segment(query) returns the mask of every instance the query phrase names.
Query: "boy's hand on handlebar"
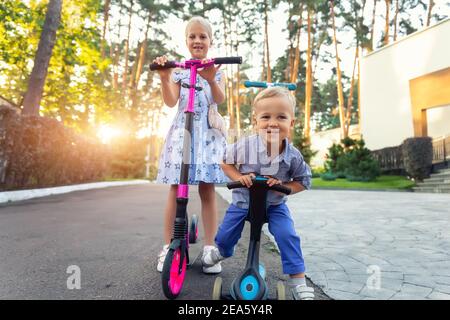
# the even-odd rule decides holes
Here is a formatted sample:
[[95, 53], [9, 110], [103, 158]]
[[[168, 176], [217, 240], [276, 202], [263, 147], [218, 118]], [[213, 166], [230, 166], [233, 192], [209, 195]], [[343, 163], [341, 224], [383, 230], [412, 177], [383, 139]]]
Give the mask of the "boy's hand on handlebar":
[[280, 184], [281, 186], [282, 182], [282, 181], [275, 178], [269, 176], [265, 176], [267, 179], [268, 177], [267, 183], [269, 187], [274, 186], [272, 185]]
[[238, 178], [238, 181], [240, 181], [242, 185], [247, 186], [245, 187], [250, 188], [252, 186], [253, 182], [252, 183], [252, 178], [255, 178], [255, 174], [251, 173], [245, 175], [243, 175]]
[[[160, 76], [161, 80], [167, 80], [169, 79], [172, 72], [172, 69], [159, 69], [157, 71]], [[164, 66], [165, 64], [168, 60], [167, 56], [163, 55], [164, 56], [160, 56], [154, 59], [153, 62], [154, 63]]]
[[[215, 81], [215, 77], [217, 72], [221, 66], [221, 65], [216, 66], [212, 65], [211, 66], [203, 68], [198, 70], [199, 75], [203, 78], [209, 83], [211, 83]], [[210, 59], [204, 59], [203, 58], [202, 63], [207, 63], [211, 61]]]

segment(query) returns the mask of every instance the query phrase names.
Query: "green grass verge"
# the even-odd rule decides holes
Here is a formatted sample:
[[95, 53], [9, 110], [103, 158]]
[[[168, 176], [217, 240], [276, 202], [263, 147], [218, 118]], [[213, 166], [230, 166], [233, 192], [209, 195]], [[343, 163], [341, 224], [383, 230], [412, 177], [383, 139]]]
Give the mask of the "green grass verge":
[[325, 181], [320, 178], [313, 178], [312, 184], [312, 188], [317, 187], [343, 188], [368, 189], [398, 189], [403, 190], [410, 189], [414, 186], [414, 182], [411, 181], [402, 176], [379, 176], [376, 181], [370, 182], [352, 182], [345, 179], [337, 179], [333, 181]]

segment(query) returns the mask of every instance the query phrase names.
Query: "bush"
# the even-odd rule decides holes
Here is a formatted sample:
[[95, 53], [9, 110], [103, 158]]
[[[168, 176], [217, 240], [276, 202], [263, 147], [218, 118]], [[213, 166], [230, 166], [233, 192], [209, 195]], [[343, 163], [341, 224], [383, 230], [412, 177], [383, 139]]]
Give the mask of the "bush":
[[328, 159], [325, 164], [327, 170], [338, 178], [345, 178], [350, 181], [372, 181], [376, 179], [376, 177], [380, 175], [380, 170], [378, 162], [372, 157], [370, 150], [365, 147], [364, 139], [358, 140], [354, 140], [348, 137], [340, 141], [343, 144], [333, 144], [329, 149], [327, 156]]
[[22, 116], [18, 114], [6, 114], [3, 108], [0, 108], [2, 116], [0, 143], [3, 158], [7, 160], [4, 169], [4, 181], [0, 181], [0, 189], [15, 189], [37, 187], [44, 187], [102, 180], [108, 171], [109, 156], [108, 151], [97, 140], [79, 135], [69, 128], [65, 127], [57, 120], [44, 117], [32, 116]]
[[429, 177], [431, 171], [433, 154], [432, 139], [429, 137], [415, 137], [404, 140], [401, 146], [403, 157], [404, 166], [406, 171], [410, 176], [416, 180], [422, 181], [425, 178]]
[[145, 178], [145, 159], [146, 145], [148, 140], [127, 137], [125, 138], [117, 139], [111, 148], [112, 158], [110, 175], [114, 178]]
[[375, 180], [380, 174], [380, 170], [378, 162], [372, 157], [370, 150], [365, 147], [364, 139], [356, 141], [351, 150], [344, 155], [343, 160], [343, 166], [345, 166], [344, 173], [347, 180], [352, 181], [362, 181], [366, 182]]
[[303, 132], [301, 125], [299, 121], [296, 121], [296, 122], [294, 126], [294, 135], [292, 141], [293, 145], [298, 149], [299, 149], [306, 163], [310, 164], [311, 159], [316, 155], [318, 151], [312, 150], [311, 147], [311, 143], [304, 137]]
[[312, 168], [312, 178], [317, 178], [321, 176], [322, 174], [326, 173], [326, 169], [322, 167], [318, 167], [316, 168]]
[[320, 176], [322, 180], [327, 181], [332, 181], [336, 180], [337, 176], [330, 172], [327, 172], [325, 173]]
[[344, 154], [344, 149], [342, 145], [333, 143], [333, 145], [328, 149], [328, 153], [326, 156], [327, 160], [325, 162], [325, 168], [327, 172], [337, 173], [339, 171], [338, 159], [342, 157]]

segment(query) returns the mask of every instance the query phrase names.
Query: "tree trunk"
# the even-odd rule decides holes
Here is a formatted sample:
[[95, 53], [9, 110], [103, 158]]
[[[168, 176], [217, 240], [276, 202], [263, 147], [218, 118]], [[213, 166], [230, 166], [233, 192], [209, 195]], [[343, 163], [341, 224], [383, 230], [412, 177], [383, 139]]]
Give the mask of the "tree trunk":
[[46, 16], [34, 62], [34, 65], [28, 83], [28, 89], [25, 95], [23, 103], [23, 113], [31, 115], [39, 115], [40, 104], [48, 71], [49, 62], [52, 55], [52, 51], [55, 44], [57, 30], [60, 24], [62, 5], [62, 0], [50, 0], [48, 4]]
[[133, 0], [130, 1], [129, 16], [129, 21], [128, 25], [127, 38], [125, 42], [125, 51], [124, 55], [125, 61], [125, 65], [122, 78], [122, 89], [125, 95], [126, 95], [127, 81], [128, 65], [129, 61], [129, 44], [131, 27], [132, 13], [133, 13], [132, 9], [133, 5]]
[[267, 0], [265, 0], [265, 34], [266, 52], [267, 72], [267, 76], [266, 81], [268, 82], [272, 82], [271, 74], [270, 59], [269, 45], [268, 26], [268, 13], [267, 9], [268, 5]]
[[427, 18], [426, 26], [429, 26], [431, 21], [432, 11], [433, 8], [435, 3], [433, 2], [435, 1], [431, 0], [429, 2]]
[[104, 21], [102, 34], [101, 49], [101, 57], [104, 58], [105, 56], [105, 50], [106, 40], [105, 42], [106, 31], [108, 23], [110, 6], [110, 1], [112, 0], [105, 0], [104, 11]]
[[117, 43], [115, 46], [114, 54], [113, 73], [113, 89], [117, 90], [118, 89], [119, 81], [118, 65], [120, 52], [119, 46]]
[[399, 0], [396, 0], [396, 6], [394, 18], [394, 30], [393, 41], [396, 41], [397, 37], [397, 24], [399, 9]]
[[370, 42], [369, 40], [370, 45], [368, 49], [369, 52], [372, 52], [374, 49], [374, 43], [373, 45], [374, 37], [374, 31], [376, 14], [376, 10], [377, 0], [374, 0], [374, 3], [372, 15], [372, 19], [370, 33]]
[[345, 127], [344, 101], [343, 91], [340, 67], [338, 49], [336, 35], [335, 17], [334, 12], [334, 3], [335, 2], [331, 1], [331, 11], [332, 21], [333, 37], [333, 41], [335, 46], [336, 58], [336, 69], [337, 81], [338, 105], [340, 122], [341, 130], [341, 134], [342, 138], [346, 138], [348, 133], [346, 132]]
[[119, 86], [119, 74], [118, 67], [120, 56], [120, 45], [119, 47], [120, 41], [122, 22], [122, 16], [123, 0], [120, 0], [119, 7], [119, 24], [117, 30], [117, 44], [115, 44], [114, 48], [113, 69], [113, 88], [114, 90], [118, 90]]
[[390, 0], [385, 0], [386, 8], [386, 14], [385, 27], [384, 44], [385, 46], [389, 44], [389, 27], [390, 22], [389, 18], [390, 4]]
[[358, 77], [358, 83], [357, 81], [358, 87], [358, 104], [357, 102], [358, 108], [358, 123], [359, 133], [361, 133], [361, 109], [360, 96], [361, 98], [360, 91], [360, 60], [358, 57], [358, 69], [357, 73]]
[[236, 120], [237, 134], [237, 138], [239, 138], [241, 134], [241, 129], [240, 110], [240, 94], [239, 90], [240, 76], [240, 67], [238, 63], [237, 67], [237, 71], [236, 76], [237, 80], [236, 83], [237, 83], [236, 88]]
[[310, 122], [311, 108], [312, 86], [312, 59], [311, 55], [312, 51], [311, 44], [312, 46], [311, 39], [311, 10], [313, 9], [308, 9], [307, 20], [307, 39], [308, 43], [307, 52], [306, 63], [307, 61], [306, 72], [305, 97], [305, 107], [304, 138], [308, 143], [310, 139]]
[[300, 59], [300, 40], [302, 21], [303, 7], [303, 3], [300, 7], [299, 17], [298, 22], [298, 30], [296, 36], [296, 43], [294, 63], [293, 63], [290, 82], [292, 83], [296, 83], [297, 81], [299, 69]]
[[350, 85], [350, 89], [349, 96], [347, 101], [347, 105], [346, 126], [346, 131], [348, 135], [350, 125], [351, 123], [351, 112], [353, 103], [354, 83], [355, 75], [355, 71], [359, 57], [359, 43], [357, 43], [356, 46], [354, 61], [352, 76]]
[[266, 42], [264, 39], [263, 48], [262, 65], [261, 81], [266, 81], [266, 48]]
[[[230, 118], [231, 115], [230, 102], [230, 94], [228, 89], [229, 73], [228, 65], [226, 65], [225, 70], [226, 77], [225, 78], [225, 91], [227, 110], [227, 114]], [[226, 54], [226, 56], [229, 56], [228, 47], [228, 39], [227, 35], [228, 33], [226, 21], [226, 14], [224, 10], [222, 12], [222, 19], [224, 31], [224, 43]], [[231, 117], [230, 120], [231, 122]]]

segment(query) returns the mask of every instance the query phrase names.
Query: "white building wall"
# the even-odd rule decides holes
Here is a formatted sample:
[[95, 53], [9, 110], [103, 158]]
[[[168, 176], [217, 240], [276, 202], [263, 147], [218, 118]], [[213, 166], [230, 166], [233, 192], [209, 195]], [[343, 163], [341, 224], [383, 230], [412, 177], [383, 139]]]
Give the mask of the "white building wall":
[[[401, 144], [403, 140], [414, 135], [409, 87], [409, 80], [439, 70], [450, 67], [450, 18], [442, 22], [406, 37], [388, 46], [374, 52], [362, 58], [361, 63], [361, 87], [360, 91], [361, 99], [361, 132], [369, 149], [374, 150]], [[439, 108], [428, 111], [429, 135], [442, 135], [450, 133], [450, 113], [449, 108]]]

